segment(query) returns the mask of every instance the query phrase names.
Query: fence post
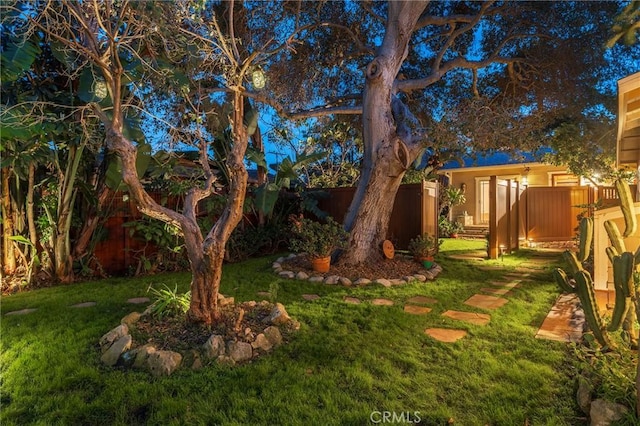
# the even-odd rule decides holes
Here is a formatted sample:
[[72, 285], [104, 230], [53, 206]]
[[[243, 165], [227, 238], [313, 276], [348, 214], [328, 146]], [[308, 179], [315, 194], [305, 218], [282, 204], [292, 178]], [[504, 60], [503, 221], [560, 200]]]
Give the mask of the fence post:
[[488, 254], [490, 259], [497, 259], [499, 254], [498, 245], [498, 228], [497, 205], [497, 176], [490, 176], [489, 187], [490, 212], [489, 217], [489, 243]]

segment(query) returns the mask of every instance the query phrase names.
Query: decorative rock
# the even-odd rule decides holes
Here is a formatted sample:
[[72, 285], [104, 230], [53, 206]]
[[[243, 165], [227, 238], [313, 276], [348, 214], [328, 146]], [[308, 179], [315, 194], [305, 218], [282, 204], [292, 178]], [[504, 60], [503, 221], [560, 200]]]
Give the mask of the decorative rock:
[[285, 278], [292, 279], [295, 277], [295, 273], [292, 271], [285, 270], [278, 273], [279, 276]]
[[256, 337], [255, 341], [251, 344], [252, 348], [256, 349], [260, 349], [266, 352], [270, 351], [271, 350], [273, 346], [266, 336], [262, 333], [261, 333], [256, 336]]
[[102, 353], [105, 353], [114, 342], [120, 339], [126, 335], [128, 335], [129, 331], [127, 324], [121, 324], [108, 332], [101, 337], [99, 341], [99, 344], [101, 348]]
[[344, 286], [350, 286], [353, 284], [351, 280], [348, 278], [344, 277], [340, 277], [339, 279], [339, 283]]
[[626, 406], [601, 399], [596, 399], [591, 402], [590, 415], [591, 420], [590, 422], [590, 426], [607, 426], [623, 418], [629, 410]]
[[281, 263], [277, 262], [275, 262], [272, 264], [272, 268], [274, 269], [281, 268]]
[[294, 253], [292, 253], [288, 255], [288, 259], [292, 259], [297, 257], [298, 255]]
[[408, 282], [402, 279], [392, 279], [388, 281], [390, 281], [391, 285], [397, 286], [398, 285], [402, 285], [407, 283]]
[[301, 271], [296, 274], [295, 278], [299, 280], [307, 280], [309, 277], [310, 276], [306, 273]]
[[324, 282], [324, 277], [320, 276], [313, 276], [308, 279], [309, 282], [317, 283]]
[[345, 296], [344, 299], [344, 300], [346, 303], [355, 304], [359, 304], [361, 303], [360, 299], [353, 297], [349, 297]]
[[353, 284], [358, 285], [366, 285], [371, 283], [371, 280], [370, 280], [366, 278], [360, 278], [353, 283]]
[[171, 351], [156, 351], [150, 355], [147, 361], [147, 364], [150, 372], [155, 376], [169, 376], [179, 367], [182, 361], [182, 355], [179, 353]]
[[208, 339], [203, 346], [204, 351], [206, 358], [217, 358], [222, 355], [225, 355], [225, 342], [223, 337], [219, 335], [213, 334]]
[[425, 282], [427, 279], [425, 275], [421, 274], [416, 274], [412, 276], [415, 277], [413, 278], [420, 282]]
[[274, 268], [274, 272], [278, 274], [283, 271], [283, 268], [281, 267], [277, 267], [279, 268]]
[[218, 293], [218, 303], [220, 307], [228, 306], [229, 305], [233, 305], [235, 302], [234, 297], [226, 297], [220, 293]]
[[191, 369], [194, 370], [198, 370], [204, 367], [203, 366], [203, 365], [199, 352], [194, 350], [195, 351], [191, 351], [193, 357], [193, 361], [191, 364]]
[[408, 283], [415, 280], [416, 278], [414, 276], [406, 275], [408, 276], [403, 276], [402, 280], [407, 283]]
[[279, 346], [283, 341], [282, 335], [278, 327], [272, 326], [268, 327], [264, 330], [264, 335], [273, 346]]
[[586, 414], [590, 414], [591, 404], [591, 399], [592, 387], [588, 380], [582, 376], [578, 376], [578, 387], [576, 396], [578, 405], [582, 411]]
[[135, 360], [133, 364], [133, 368], [144, 368], [148, 359], [150, 355], [156, 352], [156, 348], [150, 344], [147, 344], [137, 349], [136, 356]]
[[443, 271], [442, 267], [438, 264], [434, 264], [436, 265], [431, 268], [431, 272], [437, 274], [441, 273]]
[[235, 361], [230, 357], [225, 355], [222, 355], [217, 358], [217, 362], [220, 364], [224, 365], [233, 366], [235, 365]]
[[127, 325], [129, 327], [133, 326], [134, 324], [138, 322], [142, 315], [138, 312], [131, 312], [131, 313], [127, 315], [121, 319], [121, 324]]
[[230, 358], [236, 363], [245, 361], [251, 359], [253, 354], [251, 344], [244, 342], [239, 341], [237, 342], [228, 342], [227, 346], [227, 350]]
[[327, 276], [329, 277], [325, 278], [324, 283], [330, 285], [334, 285], [338, 284], [340, 276], [333, 275], [331, 276]]
[[273, 309], [268, 317], [263, 320], [263, 322], [278, 325], [285, 324], [291, 321], [290, 317], [286, 311], [285, 307], [281, 303], [277, 303]]
[[426, 280], [431, 281], [432, 281], [436, 278], [437, 274], [435, 274], [429, 271], [424, 271], [423, 275], [425, 276]]
[[121, 355], [130, 348], [132, 341], [132, 337], [128, 334], [121, 337], [112, 344], [103, 354], [100, 359], [106, 365], [110, 366], [114, 366], [118, 361]]
[[282, 264], [286, 259], [285, 257], [279, 257], [276, 261], [276, 263]]
[[385, 287], [391, 287], [392, 284], [391, 281], [383, 278], [379, 278], [374, 281], [375, 284], [379, 284]]

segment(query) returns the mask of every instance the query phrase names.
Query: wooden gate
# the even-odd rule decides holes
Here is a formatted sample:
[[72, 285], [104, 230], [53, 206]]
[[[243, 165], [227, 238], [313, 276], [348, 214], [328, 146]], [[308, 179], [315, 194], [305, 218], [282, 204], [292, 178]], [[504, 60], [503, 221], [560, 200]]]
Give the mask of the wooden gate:
[[490, 199], [489, 240], [488, 254], [491, 259], [497, 259], [501, 254], [510, 252], [519, 249], [520, 219], [520, 200], [521, 190], [518, 182], [511, 180], [503, 180], [499, 179], [495, 176], [491, 176], [489, 184]]

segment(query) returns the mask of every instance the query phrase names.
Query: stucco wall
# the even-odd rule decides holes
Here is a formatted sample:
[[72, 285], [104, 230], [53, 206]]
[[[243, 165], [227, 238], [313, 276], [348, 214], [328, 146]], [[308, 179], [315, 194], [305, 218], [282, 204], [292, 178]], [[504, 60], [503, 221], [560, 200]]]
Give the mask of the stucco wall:
[[467, 201], [459, 206], [454, 207], [453, 214], [454, 219], [461, 215], [466, 211], [468, 215], [472, 216], [475, 224], [479, 224], [480, 198], [478, 194], [478, 181], [482, 179], [488, 180], [490, 176], [495, 175], [502, 179], [516, 179], [521, 183], [525, 173], [525, 167], [530, 167], [526, 175], [529, 186], [551, 186], [551, 173], [564, 173], [567, 168], [538, 164], [532, 164], [524, 165], [520, 164], [509, 166], [497, 166], [478, 168], [457, 169], [444, 171], [449, 177], [451, 186], [459, 188], [465, 183], [466, 187], [465, 196]]

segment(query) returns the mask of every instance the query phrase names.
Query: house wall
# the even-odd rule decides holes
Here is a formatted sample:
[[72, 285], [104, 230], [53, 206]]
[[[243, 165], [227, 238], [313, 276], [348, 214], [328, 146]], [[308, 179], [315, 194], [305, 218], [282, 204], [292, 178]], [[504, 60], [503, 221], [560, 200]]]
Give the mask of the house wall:
[[[612, 269], [605, 250], [611, 244], [604, 227], [604, 222], [608, 220], [614, 221], [622, 234], [625, 228], [621, 209], [617, 207], [610, 208], [596, 211], [594, 215], [594, 288], [600, 290], [608, 289], [614, 290]], [[634, 253], [640, 245], [640, 229], [633, 235], [627, 237], [624, 241], [627, 251]], [[636, 212], [640, 212], [640, 203], [637, 202], [634, 204]], [[640, 220], [640, 213], [635, 216]]]
[[[540, 164], [529, 163], [505, 166], [477, 167], [465, 168], [445, 171], [450, 180], [450, 185], [457, 188], [461, 188], [463, 184], [466, 186], [465, 194], [466, 202], [459, 206], [454, 207], [452, 217], [455, 219], [463, 215], [465, 211], [471, 218], [467, 218], [466, 226], [471, 224], [478, 225], [482, 224], [480, 216], [481, 202], [479, 183], [482, 180], [489, 180], [489, 176], [496, 175], [500, 179], [509, 179], [516, 180], [523, 184], [523, 178], [525, 175], [525, 167], [529, 168], [526, 177], [528, 187], [551, 186], [554, 184], [552, 177], [554, 174], [559, 176], [566, 173], [566, 168]], [[486, 212], [488, 215], [488, 207]]]

